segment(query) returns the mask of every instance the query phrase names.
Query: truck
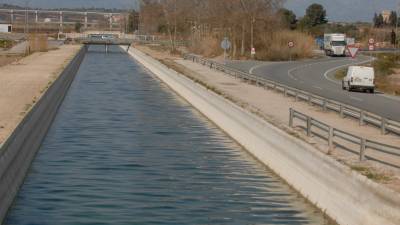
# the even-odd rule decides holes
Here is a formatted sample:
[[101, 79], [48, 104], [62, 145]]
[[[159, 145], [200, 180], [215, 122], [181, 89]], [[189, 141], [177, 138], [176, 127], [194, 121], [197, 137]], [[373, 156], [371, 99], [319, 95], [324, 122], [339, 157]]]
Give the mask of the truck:
[[374, 93], [375, 87], [374, 81], [375, 77], [374, 72], [374, 68], [370, 67], [362, 66], [350, 66], [348, 69], [346, 76], [343, 78], [342, 83], [342, 89], [345, 90], [351, 91], [356, 90], [360, 90], [365, 92], [369, 91], [370, 93]]
[[335, 33], [332, 33], [328, 34], [324, 34], [324, 50], [326, 55], [329, 56], [345, 56], [346, 54], [346, 36], [345, 34]]

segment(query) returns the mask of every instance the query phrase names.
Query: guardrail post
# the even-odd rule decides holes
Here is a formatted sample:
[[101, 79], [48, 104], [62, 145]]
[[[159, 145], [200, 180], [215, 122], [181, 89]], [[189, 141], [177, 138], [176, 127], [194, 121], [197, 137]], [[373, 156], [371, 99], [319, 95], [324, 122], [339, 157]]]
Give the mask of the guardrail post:
[[326, 99], [323, 99], [323, 111], [327, 111], [327, 103]]
[[287, 89], [288, 88], [284, 87], [284, 96], [287, 97]]
[[299, 101], [298, 100], [298, 91], [295, 91], [295, 102]]
[[382, 116], [381, 123], [381, 133], [382, 135], [386, 135], [387, 133], [386, 129], [387, 123], [387, 122], [386, 118], [383, 118]]
[[363, 111], [361, 111], [360, 114], [360, 121], [359, 122], [360, 126], [361, 126], [365, 125], [365, 121], [364, 120], [365, 116], [365, 112]]
[[364, 161], [365, 159], [366, 142], [366, 139], [365, 138], [361, 138], [360, 149], [360, 155], [359, 157], [360, 161]]
[[340, 105], [339, 108], [340, 117], [343, 118], [344, 118], [344, 109], [343, 105]]
[[289, 123], [289, 127], [293, 127], [294, 112], [295, 111], [291, 108], [290, 108]]
[[312, 105], [312, 98], [310, 93], [308, 96], [308, 101], [309, 105]]
[[333, 150], [334, 146], [333, 142], [334, 134], [334, 128], [330, 126], [329, 128], [328, 137], [328, 147], [329, 145], [328, 154], [330, 154]]
[[311, 133], [312, 119], [311, 117], [307, 117], [307, 136], [310, 137], [311, 137]]

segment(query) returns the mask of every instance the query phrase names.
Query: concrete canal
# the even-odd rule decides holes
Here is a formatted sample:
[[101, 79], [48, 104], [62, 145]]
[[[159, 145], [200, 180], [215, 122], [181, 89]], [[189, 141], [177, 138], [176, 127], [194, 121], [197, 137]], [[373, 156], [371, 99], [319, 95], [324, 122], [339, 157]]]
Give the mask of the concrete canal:
[[49, 132], [6, 219], [5, 224], [169, 224], [326, 224], [323, 215], [300, 197], [279, 178], [261, 164], [246, 153], [240, 146], [143, 68], [117, 47], [107, 54], [103, 53], [103, 48], [91, 46]]

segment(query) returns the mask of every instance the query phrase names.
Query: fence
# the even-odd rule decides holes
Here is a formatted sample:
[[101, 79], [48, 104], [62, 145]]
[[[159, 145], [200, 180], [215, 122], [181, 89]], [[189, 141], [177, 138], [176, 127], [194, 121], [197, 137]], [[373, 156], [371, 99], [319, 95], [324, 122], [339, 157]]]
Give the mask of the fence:
[[320, 106], [325, 111], [330, 110], [339, 113], [341, 117], [350, 117], [359, 120], [360, 125], [371, 125], [380, 129], [382, 134], [392, 133], [400, 136], [400, 122], [389, 119], [355, 107], [332, 100], [298, 89], [267, 79], [223, 65], [223, 64], [191, 54], [186, 54], [184, 58], [211, 68], [225, 73], [234, 77], [240, 79], [254, 83], [259, 86], [261, 86], [281, 92], [286, 96], [290, 96], [294, 97], [296, 101], [301, 100], [306, 101], [310, 104]]
[[[298, 119], [306, 123], [305, 124], [304, 128], [307, 134], [310, 138], [313, 135], [317, 136], [327, 141], [329, 148], [329, 152], [333, 151], [334, 147], [340, 147], [348, 151], [359, 155], [360, 162], [367, 159], [379, 162], [393, 167], [400, 168], [400, 147], [392, 146], [363, 138], [349, 133], [335, 128], [291, 108], [290, 110], [289, 123], [289, 127], [294, 127], [294, 119]], [[374, 152], [367, 156], [366, 153], [367, 149]], [[356, 149], [351, 149], [353, 148], [347, 146], [356, 146]]]

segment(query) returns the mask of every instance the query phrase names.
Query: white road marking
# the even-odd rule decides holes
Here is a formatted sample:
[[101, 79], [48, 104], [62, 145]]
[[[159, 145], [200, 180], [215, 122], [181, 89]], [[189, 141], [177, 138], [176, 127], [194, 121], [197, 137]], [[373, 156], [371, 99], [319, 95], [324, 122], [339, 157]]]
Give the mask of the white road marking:
[[321, 90], [323, 90], [323, 88], [318, 86], [312, 86], [315, 88]]
[[351, 96], [350, 95], [350, 99], [362, 102], [363, 100], [363, 99]]
[[288, 71], [288, 76], [292, 79], [298, 81], [299, 79], [292, 73], [295, 71], [299, 69], [310, 67], [314, 65], [319, 64], [335, 62], [345, 61], [348, 59], [343, 59], [341, 60], [331, 60], [319, 62], [315, 62], [303, 65], [293, 68], [289, 70]]
[[341, 68], [342, 68], [353, 65], [358, 65], [367, 63], [371, 62], [375, 60], [376, 59], [372, 57], [367, 60], [359, 62], [352, 63], [335, 67], [328, 70], [324, 73], [325, 80], [326, 78], [327, 80], [337, 84], [341, 84], [341, 81], [335, 80], [329, 77], [328, 75], [332, 72]]
[[265, 66], [271, 65], [273, 63], [269, 64], [271, 63], [261, 63], [263, 64], [256, 65], [250, 68], [249, 73], [252, 74], [253, 74], [253, 72], [254, 70], [259, 68]]

